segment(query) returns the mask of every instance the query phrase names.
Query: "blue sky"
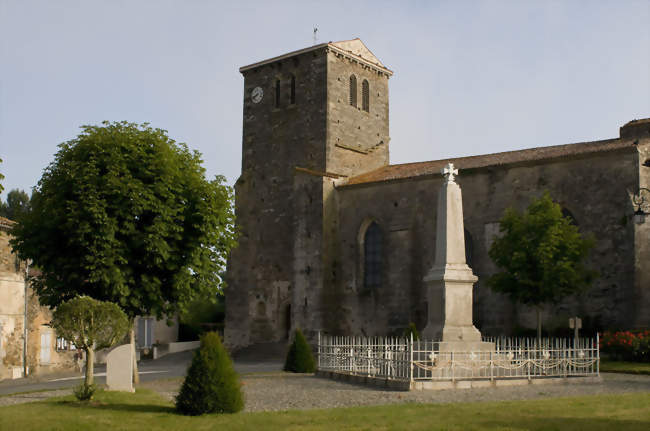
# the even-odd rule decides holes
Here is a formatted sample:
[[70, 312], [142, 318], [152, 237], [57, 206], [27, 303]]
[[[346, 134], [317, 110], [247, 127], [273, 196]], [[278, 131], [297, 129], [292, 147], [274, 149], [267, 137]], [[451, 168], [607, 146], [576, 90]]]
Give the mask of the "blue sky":
[[428, 160], [617, 137], [619, 127], [629, 120], [650, 116], [650, 0], [592, 1], [362, 1], [230, 2], [190, 0], [50, 0], [0, 0], [0, 154], [5, 190], [34, 187], [59, 145], [79, 134], [79, 126], [109, 120], [145, 121], [169, 131], [169, 136], [202, 152], [209, 175], [223, 174], [232, 185], [240, 173], [243, 82], [238, 67], [312, 45], [312, 27], [318, 27], [318, 42], [343, 40], [360, 37], [381, 61], [396, 73], [390, 80], [391, 163]]

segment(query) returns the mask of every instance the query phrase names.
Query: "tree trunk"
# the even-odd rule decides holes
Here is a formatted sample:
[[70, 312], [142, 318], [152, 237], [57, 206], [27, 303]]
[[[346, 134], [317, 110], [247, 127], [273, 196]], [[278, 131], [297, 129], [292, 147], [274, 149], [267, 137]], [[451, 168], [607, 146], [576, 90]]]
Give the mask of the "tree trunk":
[[541, 345], [542, 331], [542, 311], [541, 306], [537, 306], [536, 308], [537, 316], [537, 335], [538, 345]]
[[92, 385], [94, 381], [94, 365], [95, 353], [93, 347], [86, 348], [86, 360], [85, 381], [85, 385], [88, 386]]
[[138, 367], [136, 355], [135, 338], [135, 322], [134, 318], [131, 322], [130, 337], [130, 342], [132, 351], [133, 363], [133, 381], [134, 385], [139, 384], [139, 380]]

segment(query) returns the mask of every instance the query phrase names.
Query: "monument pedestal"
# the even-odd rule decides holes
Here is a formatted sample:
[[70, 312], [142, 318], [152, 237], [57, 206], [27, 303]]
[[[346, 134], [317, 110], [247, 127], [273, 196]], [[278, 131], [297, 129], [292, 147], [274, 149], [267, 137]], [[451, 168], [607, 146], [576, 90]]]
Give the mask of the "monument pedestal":
[[[473, 290], [473, 285], [478, 279], [466, 264], [450, 264], [440, 267], [434, 267], [423, 280], [428, 286], [429, 321], [423, 332], [424, 337], [432, 339], [440, 339], [444, 342], [460, 342], [475, 343], [481, 341], [481, 334], [472, 322]], [[437, 323], [434, 316], [439, 316]]]

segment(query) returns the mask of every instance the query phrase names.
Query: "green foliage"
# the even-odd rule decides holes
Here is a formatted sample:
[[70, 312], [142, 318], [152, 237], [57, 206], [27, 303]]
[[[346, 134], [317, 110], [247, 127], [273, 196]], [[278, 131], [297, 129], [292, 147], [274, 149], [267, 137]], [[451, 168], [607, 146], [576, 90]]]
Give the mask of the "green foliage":
[[30, 198], [28, 194], [22, 190], [14, 189], [8, 193], [6, 202], [0, 202], [0, 216], [16, 221], [20, 219], [22, 215], [28, 213], [30, 210]]
[[188, 304], [184, 313], [180, 316], [179, 337], [187, 341], [197, 340], [206, 330], [207, 327], [218, 328], [223, 328], [225, 316], [225, 303], [223, 294], [219, 293], [211, 298], [197, 298]]
[[60, 304], [54, 312], [51, 324], [58, 336], [73, 342], [78, 348], [85, 349], [92, 348], [96, 350], [111, 347], [119, 341], [124, 338], [129, 328], [129, 320], [123, 311], [114, 303], [99, 301], [89, 297], [81, 296]]
[[244, 403], [238, 376], [234, 369], [231, 358], [221, 342], [219, 335], [215, 332], [209, 332], [202, 337], [200, 350], [196, 351], [184, 381], [176, 398], [176, 409], [181, 413], [187, 415], [201, 415], [207, 413], [234, 413], [243, 409]]
[[199, 153], [169, 138], [165, 130], [124, 122], [105, 122], [100, 126], [83, 126], [80, 136], [60, 145], [54, 160], [45, 170], [33, 193], [32, 211], [16, 224], [12, 245], [22, 259], [30, 259], [43, 273], [33, 283], [42, 303], [53, 307], [79, 294], [115, 302], [132, 318], [138, 315], [154, 315], [161, 318], [180, 312], [195, 297], [208, 297], [218, 292], [227, 254], [235, 242], [233, 229], [232, 194], [223, 177], [207, 181]]
[[85, 382], [73, 388], [73, 393], [76, 399], [80, 401], [87, 401], [92, 400], [94, 395], [97, 390], [97, 386], [94, 384], [87, 385]]
[[300, 329], [296, 329], [294, 336], [294, 340], [290, 347], [285, 361], [284, 370], [299, 373], [312, 373], [315, 371], [316, 367], [313, 355], [310, 347]]
[[416, 323], [410, 322], [408, 328], [405, 329], [403, 335], [405, 338], [410, 339], [410, 338], [412, 334], [413, 340], [418, 340], [420, 339], [420, 335], [415, 324]]
[[495, 274], [488, 279], [488, 285], [495, 291], [509, 295], [514, 301], [534, 306], [539, 306], [545, 303], [556, 303], [564, 297], [579, 292], [588, 286], [596, 274], [585, 267], [584, 261], [593, 245], [593, 239], [583, 237], [570, 218], [563, 216], [560, 206], [552, 201], [549, 195], [546, 191], [540, 199], [534, 199], [523, 214], [512, 208], [507, 209], [500, 223], [501, 236], [495, 239], [489, 251], [489, 256], [502, 271]]

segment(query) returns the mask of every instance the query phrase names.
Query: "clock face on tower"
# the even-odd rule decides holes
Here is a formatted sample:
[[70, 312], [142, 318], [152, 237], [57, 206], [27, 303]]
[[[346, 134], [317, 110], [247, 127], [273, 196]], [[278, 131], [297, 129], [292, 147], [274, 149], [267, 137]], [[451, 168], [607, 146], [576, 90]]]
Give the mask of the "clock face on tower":
[[263, 92], [262, 88], [258, 86], [253, 89], [251, 93], [251, 99], [254, 103], [258, 103], [262, 100], [263, 96]]

